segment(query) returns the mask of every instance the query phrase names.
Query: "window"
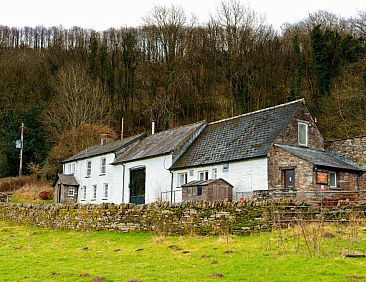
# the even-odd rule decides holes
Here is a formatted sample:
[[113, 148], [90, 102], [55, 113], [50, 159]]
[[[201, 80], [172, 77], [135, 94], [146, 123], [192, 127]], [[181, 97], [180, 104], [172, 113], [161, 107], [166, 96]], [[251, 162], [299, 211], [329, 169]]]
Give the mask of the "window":
[[90, 160], [89, 162], [88, 160], [87, 165], [86, 177], [90, 177], [91, 173], [91, 164], [92, 164]]
[[106, 158], [101, 158], [100, 171], [101, 175], [104, 175], [106, 172]]
[[67, 167], [67, 174], [71, 174], [71, 164], [68, 164]]
[[216, 179], [217, 177], [217, 168], [213, 168], [215, 169], [212, 169], [212, 179]]
[[92, 199], [90, 200], [96, 200], [97, 196], [97, 185], [93, 185], [92, 188]]
[[81, 200], [84, 201], [86, 200], [86, 186], [82, 186], [81, 189]]
[[73, 187], [69, 187], [68, 194], [68, 196], [72, 196], [72, 198], [75, 194], [75, 188]]
[[187, 195], [190, 196], [198, 196], [202, 195], [203, 187], [201, 186], [196, 186], [192, 187], [187, 187]]
[[329, 176], [329, 178], [328, 182], [330, 187], [335, 188], [337, 187], [336, 173], [334, 172], [330, 172], [328, 178]]
[[298, 142], [300, 146], [308, 146], [308, 124], [303, 122], [299, 122], [298, 125]]
[[197, 193], [198, 197], [199, 195], [203, 195], [202, 194], [203, 187], [201, 186], [197, 186]]
[[208, 171], [201, 171], [197, 174], [199, 175], [199, 180], [208, 180], [209, 176], [208, 178]]
[[190, 176], [193, 176], [194, 174], [194, 170], [190, 170], [189, 173]]
[[224, 163], [223, 166], [223, 172], [228, 172], [229, 168], [229, 163]]
[[105, 183], [103, 185], [103, 200], [107, 200], [109, 196], [109, 190], [108, 185], [109, 184]]
[[178, 176], [178, 186], [180, 187], [182, 185], [187, 183], [187, 173], [179, 173]]
[[73, 163], [72, 166], [72, 172], [71, 170], [72, 174], [75, 174], [75, 163]]

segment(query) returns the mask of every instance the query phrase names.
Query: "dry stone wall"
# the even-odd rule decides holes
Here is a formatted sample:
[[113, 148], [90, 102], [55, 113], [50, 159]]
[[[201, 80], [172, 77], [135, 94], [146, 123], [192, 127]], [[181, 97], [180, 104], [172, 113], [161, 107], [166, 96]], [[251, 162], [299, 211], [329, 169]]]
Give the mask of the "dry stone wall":
[[[265, 230], [270, 230], [277, 220], [291, 223], [298, 214], [314, 219], [319, 217], [319, 212], [315, 211], [308, 205], [298, 205], [290, 201], [283, 201], [276, 203], [269, 201], [242, 203], [220, 202], [206, 202], [171, 204], [167, 203], [158, 203], [137, 206], [130, 204], [115, 205], [111, 204], [97, 205], [50, 205], [28, 204], [0, 203], [0, 220], [8, 220], [13, 222], [57, 229], [82, 230], [112, 230], [128, 232], [143, 232], [150, 231], [165, 234], [172, 234], [183, 235], [187, 234], [208, 235], [236, 234], [241, 235], [249, 234], [254, 231]], [[321, 213], [325, 218], [336, 219], [344, 219], [350, 216], [349, 208], [343, 209], [337, 208]], [[351, 208], [364, 217], [366, 204]]]

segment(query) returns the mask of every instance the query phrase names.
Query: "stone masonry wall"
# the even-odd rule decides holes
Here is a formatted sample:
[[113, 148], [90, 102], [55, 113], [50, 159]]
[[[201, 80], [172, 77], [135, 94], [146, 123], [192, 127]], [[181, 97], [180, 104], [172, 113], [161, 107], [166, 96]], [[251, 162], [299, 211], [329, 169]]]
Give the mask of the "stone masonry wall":
[[[366, 169], [366, 136], [361, 137], [357, 137], [346, 139], [329, 141], [325, 142], [325, 148], [344, 156], [353, 161], [361, 166]], [[360, 179], [360, 189], [366, 189], [366, 173], [364, 173]]]
[[348, 139], [329, 141], [325, 142], [325, 148], [334, 151], [352, 160], [362, 166], [366, 169], [366, 136], [362, 136], [364, 137], [357, 137]]
[[282, 173], [282, 170], [287, 169], [295, 169], [295, 189], [298, 191], [307, 191], [311, 190], [315, 188], [314, 182], [313, 171], [313, 165], [309, 162], [302, 159], [292, 154], [277, 147], [272, 147], [268, 155], [268, 177], [269, 189], [284, 189], [284, 181]]
[[290, 200], [282, 200], [278, 202], [267, 200], [259, 202], [238, 203], [226, 202], [203, 202], [174, 204], [164, 203], [157, 203], [137, 206], [130, 204], [116, 205], [112, 204], [94, 205], [51, 205], [29, 204], [0, 203], [0, 220], [7, 220], [22, 224], [29, 224], [37, 226], [58, 229], [79, 230], [83, 231], [90, 230], [101, 230], [131, 232], [139, 232], [152, 231], [161, 234], [172, 234], [183, 235], [187, 234], [208, 235], [218, 235], [233, 234], [244, 235], [252, 233], [253, 231], [270, 230], [274, 224], [294, 223], [294, 218], [301, 213], [301, 217], [305, 219], [319, 219], [319, 214], [326, 220], [333, 220], [338, 219], [343, 221], [352, 219], [355, 214], [359, 217], [365, 218], [366, 204], [356, 204], [347, 200], [337, 203], [329, 209], [323, 209], [320, 213], [319, 206], [315, 207], [305, 204], [300, 204]]
[[298, 141], [298, 122], [303, 121], [307, 122], [309, 126], [308, 129], [308, 147], [311, 149], [315, 149], [320, 150], [324, 149], [324, 141], [322, 136], [310, 113], [308, 111], [305, 106], [298, 110], [295, 114], [292, 119], [287, 126], [276, 139], [274, 143], [278, 143], [285, 144], [295, 146], [299, 146]]

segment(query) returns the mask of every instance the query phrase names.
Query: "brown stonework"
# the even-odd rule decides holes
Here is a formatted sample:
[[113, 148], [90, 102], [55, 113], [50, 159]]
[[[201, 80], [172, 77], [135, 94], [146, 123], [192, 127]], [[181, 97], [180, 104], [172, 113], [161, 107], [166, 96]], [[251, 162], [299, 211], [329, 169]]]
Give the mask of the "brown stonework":
[[[55, 186], [54, 198], [54, 202], [57, 203], [69, 204], [73, 204], [77, 203], [77, 198], [78, 188], [73, 186], [68, 186], [58, 183]], [[74, 188], [74, 196], [69, 196], [68, 193], [70, 188]]]
[[298, 122], [302, 121], [308, 123], [309, 127], [308, 128], [308, 148], [313, 149], [320, 150], [324, 150], [324, 145], [323, 147], [324, 142], [323, 138], [318, 128], [310, 114], [305, 105], [296, 112], [291, 120], [286, 127], [276, 139], [275, 143], [285, 144], [295, 146], [299, 146], [298, 139]]
[[334, 151], [352, 160], [366, 169], [366, 136], [362, 136], [364, 137], [358, 137], [340, 140], [329, 141], [325, 142], [325, 147], [330, 150]]
[[[268, 154], [268, 177], [269, 189], [273, 189], [280, 190], [284, 189], [284, 179], [283, 170], [288, 169], [295, 169], [295, 189], [298, 191], [318, 191], [321, 189], [327, 190], [334, 189], [328, 185], [316, 183], [316, 172], [313, 164], [277, 147], [273, 147]], [[321, 169], [321, 171], [327, 173], [332, 172], [336, 172], [337, 184], [337, 189], [344, 190], [353, 190], [366, 188], [365, 183], [365, 178], [362, 178], [359, 186], [358, 183], [358, 173], [348, 172], [342, 171], [338, 172], [333, 170], [325, 169]]]

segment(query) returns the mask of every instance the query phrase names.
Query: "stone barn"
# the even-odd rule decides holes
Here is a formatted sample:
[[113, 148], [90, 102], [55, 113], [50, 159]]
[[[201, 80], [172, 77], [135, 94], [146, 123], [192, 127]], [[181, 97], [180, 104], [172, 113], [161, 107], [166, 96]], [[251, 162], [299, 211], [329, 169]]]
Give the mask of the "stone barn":
[[192, 181], [186, 184], [182, 185], [182, 201], [197, 201], [201, 200], [206, 201], [216, 201], [225, 200], [232, 201], [233, 191], [233, 186], [222, 178], [218, 179], [204, 180]]
[[53, 186], [54, 186], [54, 202], [57, 203], [61, 203], [68, 204], [77, 203], [78, 197], [78, 190], [79, 184], [74, 175], [72, 174], [58, 174], [58, 176]]

